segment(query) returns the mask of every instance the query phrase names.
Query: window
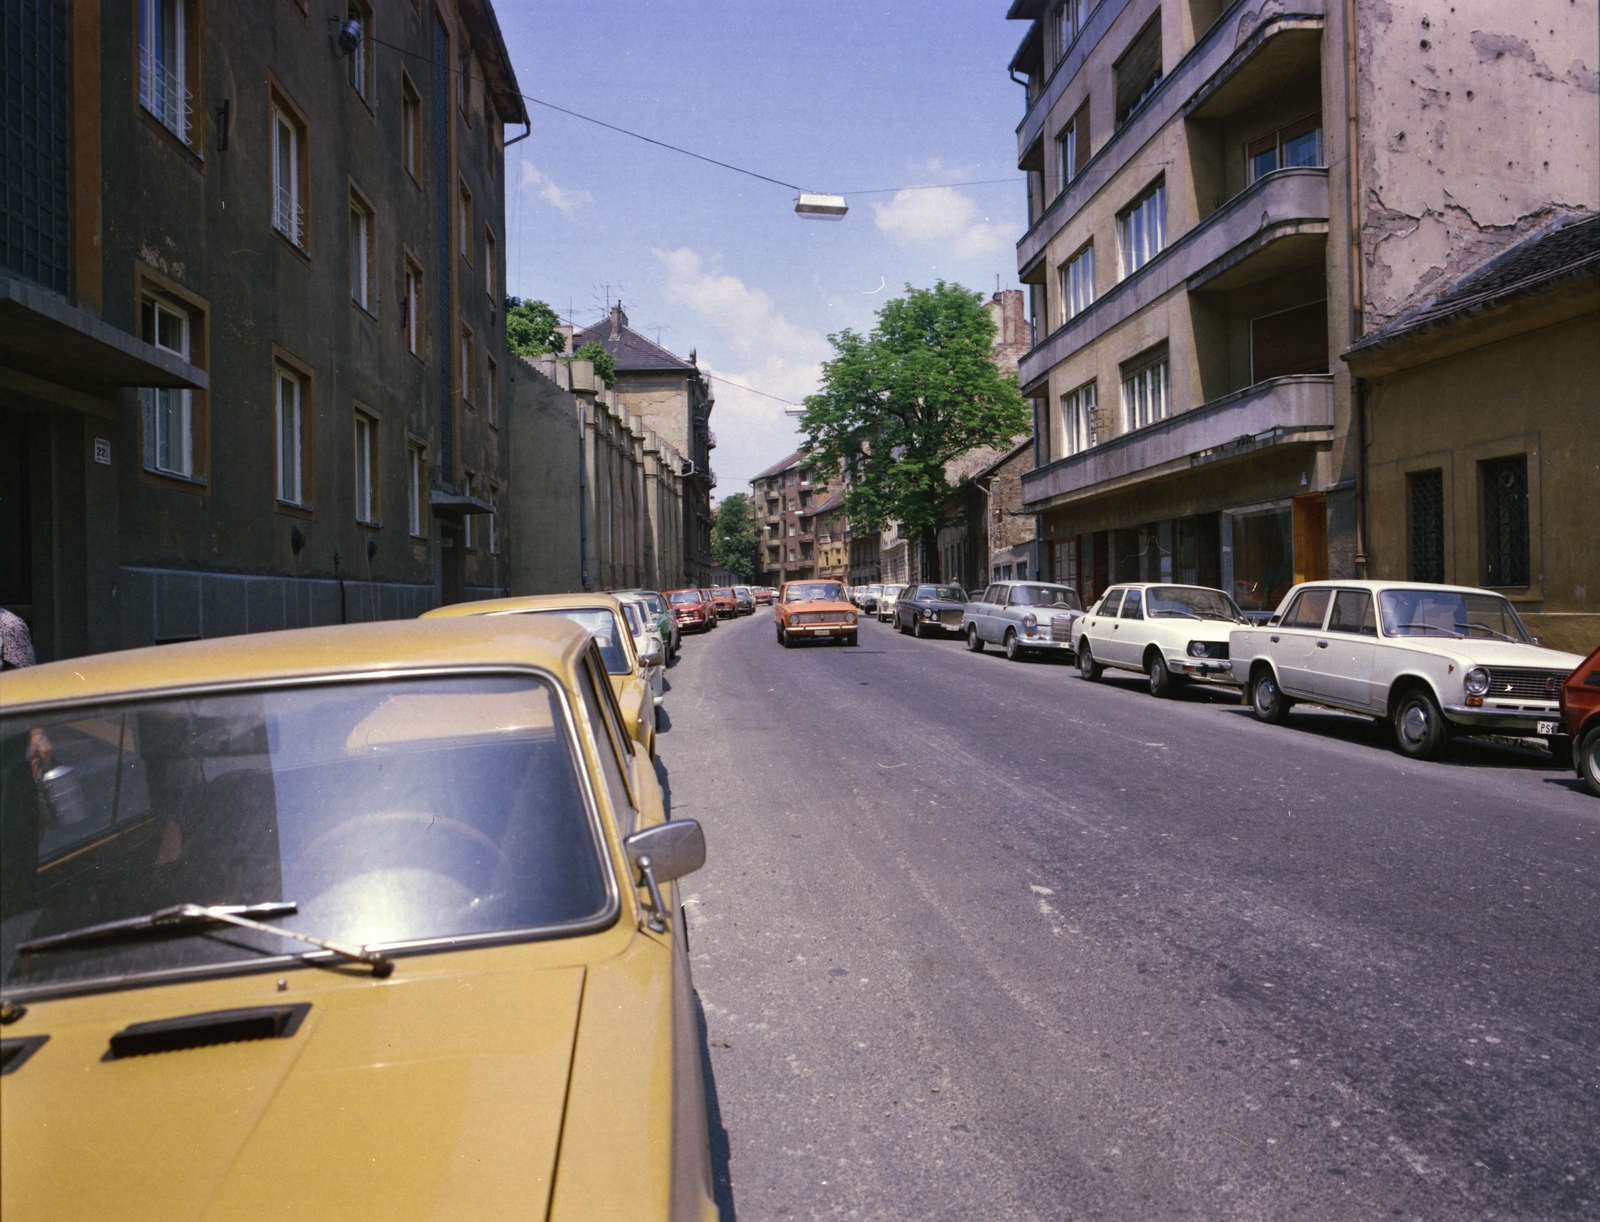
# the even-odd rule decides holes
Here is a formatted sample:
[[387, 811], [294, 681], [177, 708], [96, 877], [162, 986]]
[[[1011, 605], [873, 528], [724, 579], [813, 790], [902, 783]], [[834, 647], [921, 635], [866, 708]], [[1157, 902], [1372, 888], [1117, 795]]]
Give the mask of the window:
[[1165, 248], [1165, 186], [1163, 178], [1138, 198], [1118, 216], [1118, 230], [1123, 278], [1130, 275], [1145, 265]]
[[407, 446], [407, 478], [408, 528], [410, 535], [416, 538], [424, 537], [424, 507], [426, 503], [426, 451], [419, 443], [411, 442]]
[[459, 188], [459, 230], [460, 254], [470, 265], [473, 255], [472, 194], [463, 182]]
[[361, 28], [361, 37], [356, 47], [347, 57], [347, 78], [352, 88], [370, 106], [372, 101], [373, 82], [372, 11], [367, 5], [356, 0], [351, 0], [346, 9], [346, 22], [355, 22]]
[[1335, 596], [1332, 611], [1326, 627], [1327, 632], [1377, 636], [1377, 630], [1374, 606], [1369, 592], [1360, 590], [1339, 590]]
[[1329, 358], [1327, 305], [1325, 300], [1252, 320], [1250, 325], [1252, 382], [1261, 382], [1275, 377], [1299, 374], [1328, 372]]
[[1089, 159], [1089, 103], [1085, 100], [1058, 138], [1058, 160], [1061, 190], [1065, 190], [1076, 178]]
[[1083, 248], [1076, 256], [1060, 269], [1060, 290], [1062, 305], [1063, 323], [1080, 313], [1095, 301], [1094, 271], [1094, 252], [1092, 243]]
[[1252, 183], [1267, 174], [1279, 169], [1300, 166], [1322, 166], [1323, 157], [1321, 115], [1316, 114], [1249, 143], [1245, 150], [1248, 181]]
[[274, 228], [298, 248], [305, 249], [308, 243], [305, 226], [306, 204], [306, 134], [304, 124], [288, 110], [275, 105], [272, 109], [273, 224]]
[[350, 294], [353, 302], [368, 313], [375, 313], [377, 301], [375, 280], [374, 237], [374, 219], [372, 209], [352, 190], [349, 203], [349, 224]]
[[[149, 388], [140, 391], [144, 433], [143, 464], [147, 470], [188, 479], [194, 476], [194, 429], [192, 392], [186, 389]], [[148, 296], [141, 302], [141, 327], [144, 340], [185, 360], [190, 360], [191, 320], [188, 312], [164, 300]]]
[[193, 99], [189, 86], [192, 77], [190, 56], [199, 49], [192, 25], [198, 0], [140, 0], [139, 12], [140, 84], [139, 100], [143, 108], [186, 144], [192, 144]]
[[484, 262], [485, 284], [486, 293], [492, 305], [495, 299], [496, 287], [496, 240], [492, 231], [486, 225], [485, 232], [485, 249]]
[[1155, 90], [1160, 83], [1163, 75], [1160, 17], [1159, 11], [1143, 28], [1114, 66], [1115, 82], [1115, 108], [1116, 124], [1120, 128]]
[[1482, 585], [1486, 587], [1527, 587], [1530, 583], [1530, 530], [1527, 454], [1518, 454], [1480, 463], [1483, 524], [1483, 542]]
[[1169, 368], [1168, 345], [1164, 342], [1122, 365], [1122, 394], [1125, 431], [1132, 431], [1166, 419], [1169, 409]]
[[1091, 382], [1062, 397], [1062, 406], [1065, 455], [1070, 456], [1081, 452], [1095, 444], [1093, 424], [1093, 414], [1097, 405], [1097, 383]]
[[1296, 628], [1314, 631], [1320, 630], [1333, 592], [1325, 588], [1305, 589], [1297, 598], [1280, 623], [1286, 628]]
[[1093, 5], [1092, 0], [1064, 0], [1056, 9], [1055, 19], [1058, 38], [1056, 57], [1057, 62], [1062, 57], [1081, 32]]
[[1143, 591], [1136, 589], [1130, 589], [1126, 593], [1119, 617], [1123, 619], [1138, 620], [1144, 618], [1142, 606]]
[[483, 388], [483, 398], [486, 406], [488, 423], [493, 426], [498, 424], [498, 400], [497, 387], [498, 365], [493, 357], [486, 357], [486, 376]]
[[460, 392], [463, 402], [470, 405], [474, 397], [474, 363], [473, 359], [474, 349], [474, 339], [472, 329], [463, 325], [461, 333], [460, 352]]
[[1442, 468], [1410, 473], [1407, 477], [1408, 532], [1408, 577], [1409, 581], [1442, 583], [1444, 579], [1444, 505]]
[[417, 179], [422, 161], [422, 105], [420, 95], [407, 73], [402, 72], [402, 158], [403, 166], [413, 179]]
[[404, 329], [406, 349], [414, 355], [421, 356], [422, 320], [422, 271], [416, 264], [407, 258], [403, 276], [402, 325]]
[[462, 113], [470, 119], [469, 107], [470, 53], [463, 38], [458, 54], [456, 84], [457, 82], [457, 103]]
[[304, 420], [306, 404], [305, 380], [300, 373], [280, 364], [275, 369], [275, 390], [277, 499], [286, 504], [305, 507], [308, 501], [308, 484], [305, 458], [307, 433]]
[[372, 525], [378, 524], [375, 476], [377, 461], [377, 420], [358, 410], [354, 415], [355, 511], [357, 521]]

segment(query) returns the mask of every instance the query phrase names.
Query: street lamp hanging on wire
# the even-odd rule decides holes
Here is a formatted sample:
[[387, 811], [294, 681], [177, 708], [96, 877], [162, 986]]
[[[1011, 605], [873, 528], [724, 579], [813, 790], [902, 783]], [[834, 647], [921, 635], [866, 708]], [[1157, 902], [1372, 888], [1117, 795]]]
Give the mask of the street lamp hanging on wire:
[[849, 209], [844, 196], [802, 193], [798, 196], [794, 211], [804, 219], [837, 221], [843, 219]]

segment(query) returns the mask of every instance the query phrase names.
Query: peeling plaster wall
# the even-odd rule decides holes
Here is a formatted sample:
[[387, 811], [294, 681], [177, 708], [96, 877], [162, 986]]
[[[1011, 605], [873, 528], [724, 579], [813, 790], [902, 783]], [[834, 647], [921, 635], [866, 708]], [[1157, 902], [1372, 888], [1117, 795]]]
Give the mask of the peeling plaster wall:
[[1600, 211], [1600, 36], [1596, 0], [1454, 0], [1357, 0], [1364, 311], [1368, 330], [1379, 328], [1523, 236], [1562, 214]]

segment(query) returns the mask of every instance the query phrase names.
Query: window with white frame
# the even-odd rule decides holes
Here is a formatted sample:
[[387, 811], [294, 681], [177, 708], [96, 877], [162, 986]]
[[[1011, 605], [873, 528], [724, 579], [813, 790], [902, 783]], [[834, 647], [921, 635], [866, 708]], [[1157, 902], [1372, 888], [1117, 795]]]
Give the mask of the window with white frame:
[[275, 392], [277, 500], [291, 505], [302, 506], [306, 503], [305, 492], [304, 448], [305, 432], [303, 416], [305, 393], [304, 378], [297, 372], [279, 364], [274, 371]]
[[[141, 391], [143, 426], [143, 466], [154, 472], [186, 478], [194, 476], [193, 429], [193, 399], [191, 390], [174, 388], [148, 388]], [[162, 299], [146, 296], [141, 303], [141, 326], [145, 341], [174, 354], [186, 361], [190, 359], [191, 319], [188, 312]]]
[[1076, 178], [1089, 159], [1089, 101], [1085, 100], [1063, 130], [1058, 138], [1059, 190], [1065, 190]]
[[272, 112], [273, 226], [296, 246], [304, 248], [306, 244], [304, 190], [302, 167], [305, 138], [304, 126], [287, 110], [274, 106]]
[[351, 86], [362, 99], [371, 105], [373, 78], [373, 58], [371, 42], [372, 30], [372, 11], [367, 5], [356, 0], [351, 0], [346, 9], [346, 21], [355, 23], [360, 27], [362, 35], [354, 50], [347, 56], [347, 78]]
[[403, 281], [402, 320], [407, 350], [414, 355], [421, 355], [422, 318], [422, 271], [408, 259], [405, 265]]
[[1062, 397], [1062, 414], [1065, 455], [1070, 456], [1082, 452], [1095, 444], [1093, 414], [1097, 406], [1097, 383], [1092, 381]]
[[186, 144], [190, 144], [194, 100], [190, 90], [189, 58], [194, 41], [193, 21], [198, 0], [139, 0], [140, 87], [139, 100], [143, 108]]
[[420, 538], [424, 536], [424, 507], [426, 503], [426, 451], [420, 444], [413, 442], [407, 444], [407, 477], [408, 529], [411, 536]]
[[349, 230], [350, 292], [352, 301], [368, 313], [376, 313], [377, 297], [375, 279], [374, 240], [374, 217], [372, 209], [352, 190], [349, 203]]
[[1168, 346], [1164, 342], [1121, 365], [1123, 421], [1125, 431], [1131, 431], [1151, 425], [1167, 418], [1169, 411], [1170, 380]]
[[486, 292], [492, 304], [495, 298], [496, 286], [496, 241], [493, 231], [485, 226], [484, 280]]
[[375, 480], [377, 445], [377, 422], [364, 412], [357, 411], [354, 416], [354, 466], [355, 512], [357, 521], [374, 525], [378, 519]]
[[1087, 245], [1072, 259], [1060, 268], [1060, 293], [1062, 305], [1062, 322], [1066, 322], [1087, 308], [1095, 301], [1094, 266], [1094, 251], [1092, 243]]
[[1121, 273], [1124, 278], [1140, 269], [1166, 247], [1165, 204], [1165, 186], [1163, 178], [1146, 191], [1118, 216], [1118, 231], [1121, 260]]

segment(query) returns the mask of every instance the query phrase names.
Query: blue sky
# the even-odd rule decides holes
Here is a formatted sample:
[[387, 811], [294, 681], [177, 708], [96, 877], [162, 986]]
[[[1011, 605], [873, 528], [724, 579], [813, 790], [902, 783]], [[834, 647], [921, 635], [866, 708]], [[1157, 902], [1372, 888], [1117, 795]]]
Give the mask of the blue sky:
[[1023, 187], [1015, 165], [1015, 128], [1023, 112], [1022, 91], [1005, 68], [1026, 26], [1004, 20], [1004, 0], [883, 4], [834, 0], [673, 3], [622, 0], [601, 6], [498, 0], [497, 11], [524, 93], [815, 191], [846, 193], [919, 184], [1008, 178], [1002, 185], [850, 196], [851, 214], [839, 223], [802, 221], [793, 212], [793, 191], [722, 170], [530, 104], [532, 136], [507, 150], [509, 291], [546, 300], [584, 326], [620, 296], [633, 326], [681, 355], [697, 350], [701, 367], [728, 381], [714, 383], [717, 496], [747, 490], [748, 478], [795, 447], [796, 431], [782, 404], [741, 389], [748, 386], [796, 402], [815, 389], [831, 331], [868, 328], [885, 297], [942, 277], [985, 292], [1016, 285], [1014, 244], [1026, 225]]

